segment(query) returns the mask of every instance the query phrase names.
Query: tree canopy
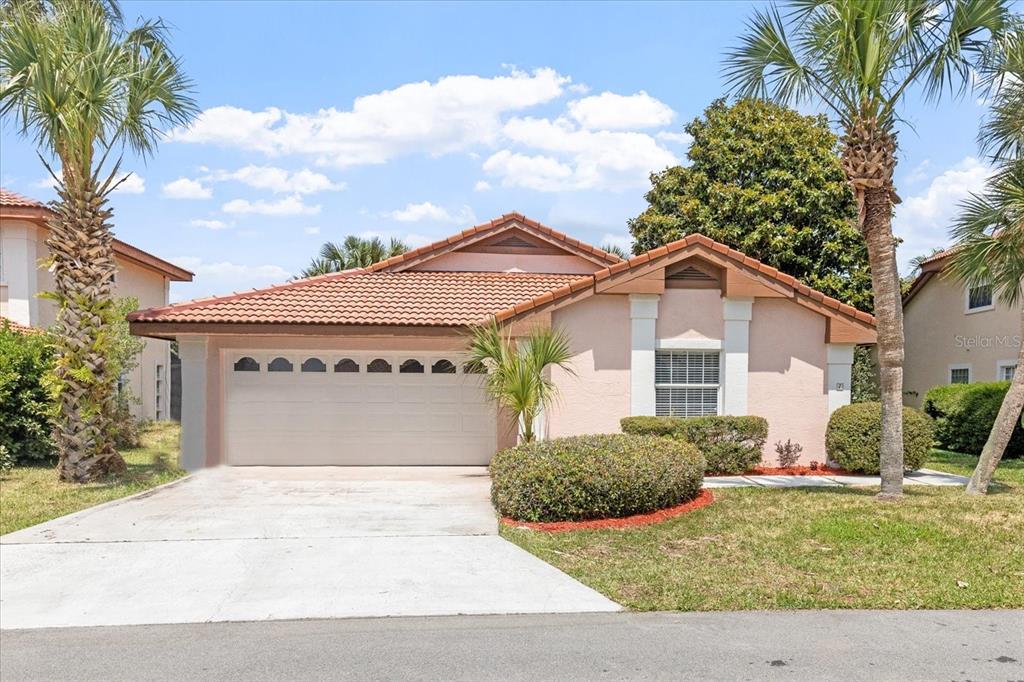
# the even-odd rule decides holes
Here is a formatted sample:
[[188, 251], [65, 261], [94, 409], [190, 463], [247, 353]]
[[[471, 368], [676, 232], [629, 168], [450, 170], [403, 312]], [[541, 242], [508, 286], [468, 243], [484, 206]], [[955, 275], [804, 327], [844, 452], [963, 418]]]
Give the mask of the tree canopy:
[[761, 100], [743, 99], [731, 104], [719, 98], [684, 129], [694, 139], [687, 154], [690, 163], [651, 175], [652, 187], [645, 197], [650, 207], [628, 223], [638, 253], [698, 232], [739, 250], [805, 282], [812, 287], [863, 310], [872, 310], [871, 280], [866, 248], [855, 224], [857, 207], [837, 155], [838, 141], [823, 116], [805, 116], [783, 106]]
[[348, 235], [342, 243], [324, 242], [317, 257], [312, 260], [309, 266], [300, 273], [300, 277], [310, 277], [357, 268], [364, 268], [391, 257], [402, 254], [409, 250], [407, 244], [392, 237], [387, 244], [378, 237], [365, 239], [355, 235]]

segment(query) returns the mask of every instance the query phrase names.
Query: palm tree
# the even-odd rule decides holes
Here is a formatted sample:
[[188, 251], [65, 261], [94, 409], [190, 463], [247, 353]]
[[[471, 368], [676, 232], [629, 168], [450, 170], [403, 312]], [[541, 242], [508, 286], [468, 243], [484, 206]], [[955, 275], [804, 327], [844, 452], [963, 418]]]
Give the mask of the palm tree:
[[858, 226], [866, 242], [871, 269], [875, 314], [877, 319], [882, 409], [882, 439], [880, 451], [881, 499], [895, 499], [902, 496], [903, 472], [902, 399], [904, 345], [900, 282], [891, 222], [893, 207], [899, 201], [892, 178], [896, 163], [898, 108], [907, 92], [919, 86], [934, 100], [946, 92], [961, 94], [970, 82], [972, 62], [983, 53], [990, 38], [1004, 30], [1008, 13], [1002, 0], [791, 0], [791, 10], [784, 18], [775, 7], [756, 11], [739, 46], [727, 54], [725, 74], [739, 96], [771, 98], [782, 103], [815, 102], [826, 106], [843, 130], [841, 161], [859, 205]]
[[[981, 129], [980, 138], [981, 147], [998, 167], [996, 174], [988, 180], [983, 194], [971, 196], [962, 206], [962, 212], [951, 231], [957, 245], [949, 267], [949, 273], [968, 286], [991, 285], [994, 295], [1010, 307], [1021, 306], [1021, 337], [1024, 338], [1024, 181], [1024, 24], [995, 44], [993, 51], [981, 70], [983, 86], [992, 92], [992, 113]], [[1024, 343], [1018, 353], [1017, 369], [966, 489], [967, 494], [985, 494], [1024, 407]]]
[[168, 45], [163, 23], [149, 20], [131, 30], [124, 29], [116, 3], [97, 0], [35, 0], [5, 3], [0, 18], [0, 115], [15, 122], [21, 134], [34, 140], [43, 156], [58, 160], [61, 168], [54, 175], [59, 198], [47, 241], [55, 282], [54, 298], [58, 301], [56, 377], [60, 386], [59, 417], [55, 430], [61, 480], [83, 482], [126, 468], [113, 445], [108, 420], [117, 378], [108, 370], [110, 338], [107, 327], [117, 313], [110, 296], [115, 269], [108, 197], [120, 182], [120, 159], [107, 165], [109, 154], [125, 148], [144, 157], [154, 152], [162, 128], [185, 124], [195, 115], [196, 107], [190, 96], [191, 84]]
[[603, 250], [608, 253], [616, 256], [623, 260], [627, 260], [630, 258], [630, 254], [623, 248], [615, 244], [607, 243], [599, 247]]
[[549, 374], [549, 369], [556, 366], [571, 374], [575, 373], [568, 364], [571, 357], [569, 339], [563, 331], [549, 328], [537, 328], [528, 335], [515, 340], [494, 322], [474, 328], [469, 347], [469, 366], [487, 370], [486, 389], [489, 395], [497, 404], [510, 410], [520, 428], [520, 437], [523, 442], [533, 441], [536, 437], [534, 430], [538, 416], [556, 401], [557, 389]]
[[317, 257], [312, 260], [309, 266], [300, 273], [300, 277], [309, 277], [338, 272], [350, 269], [367, 267], [375, 263], [408, 252], [408, 245], [394, 237], [386, 244], [378, 237], [365, 239], [349, 234], [341, 244], [334, 242], [327, 242], [323, 244]]

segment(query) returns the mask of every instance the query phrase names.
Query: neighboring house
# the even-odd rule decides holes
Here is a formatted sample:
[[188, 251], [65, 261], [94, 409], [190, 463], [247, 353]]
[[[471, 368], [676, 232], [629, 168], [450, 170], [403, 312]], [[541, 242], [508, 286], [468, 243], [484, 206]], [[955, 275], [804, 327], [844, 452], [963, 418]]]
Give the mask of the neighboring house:
[[905, 404], [919, 406], [928, 390], [936, 386], [954, 383], [986, 382], [1013, 379], [1021, 341], [1020, 312], [994, 298], [991, 286], [965, 288], [961, 283], [945, 275], [946, 266], [955, 250], [951, 249], [934, 255], [923, 262], [918, 276], [904, 297], [905, 366], [904, 373]]
[[[56, 321], [57, 306], [54, 301], [37, 296], [42, 292], [53, 291], [54, 284], [51, 272], [40, 264], [48, 258], [46, 221], [55, 214], [40, 202], [0, 189], [0, 315], [24, 326], [47, 328]], [[123, 242], [114, 240], [114, 248], [117, 271], [114, 289], [115, 297], [135, 297], [141, 306], [147, 307], [167, 305], [170, 281], [192, 281], [192, 273]], [[148, 419], [170, 419], [170, 344], [165, 340], [147, 339], [137, 368], [125, 378], [139, 402], [132, 406], [133, 414]]]
[[183, 365], [182, 464], [190, 469], [221, 464], [482, 464], [516, 439], [508, 419], [498, 416], [486, 400], [481, 377], [467, 372], [463, 362], [468, 328], [495, 318], [517, 335], [537, 324], [562, 327], [571, 339], [574, 375], [553, 371], [561, 399], [545, 418], [545, 437], [618, 431], [620, 418], [630, 415], [762, 414], [771, 425], [765, 457], [772, 456], [774, 441], [790, 439], [803, 445], [806, 458], [824, 461], [824, 431], [830, 412], [848, 402], [854, 345], [875, 342], [874, 318], [800, 284], [793, 278], [697, 234], [625, 261], [519, 215], [511, 214], [366, 268], [300, 280], [268, 288], [131, 313], [133, 333], [178, 341]]

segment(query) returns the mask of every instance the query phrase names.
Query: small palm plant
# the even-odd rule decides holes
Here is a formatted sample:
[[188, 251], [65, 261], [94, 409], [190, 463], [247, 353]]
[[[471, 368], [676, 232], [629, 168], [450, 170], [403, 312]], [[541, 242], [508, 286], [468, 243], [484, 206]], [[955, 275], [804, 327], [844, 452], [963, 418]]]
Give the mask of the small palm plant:
[[571, 353], [569, 340], [564, 331], [550, 328], [537, 328], [528, 335], [515, 339], [495, 322], [474, 328], [469, 347], [469, 366], [486, 370], [487, 376], [485, 385], [487, 393], [497, 404], [510, 410], [520, 427], [520, 437], [523, 442], [530, 442], [536, 439], [535, 427], [538, 416], [555, 402], [558, 389], [551, 379], [549, 369], [556, 366], [570, 374], [575, 374], [569, 363]]

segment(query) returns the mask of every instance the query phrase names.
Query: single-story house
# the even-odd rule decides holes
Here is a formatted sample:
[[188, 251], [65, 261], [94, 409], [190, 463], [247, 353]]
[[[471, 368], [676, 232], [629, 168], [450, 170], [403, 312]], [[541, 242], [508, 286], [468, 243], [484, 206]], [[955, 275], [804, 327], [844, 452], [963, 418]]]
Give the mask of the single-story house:
[[[39, 294], [55, 290], [54, 275], [45, 264], [49, 257], [47, 242], [49, 231], [48, 222], [56, 216], [50, 206], [0, 187], [0, 317], [24, 327], [45, 329], [54, 324], [58, 311], [58, 303]], [[168, 304], [170, 282], [192, 282], [193, 273], [123, 241], [115, 239], [113, 245], [116, 273], [112, 294], [117, 298], [134, 297], [140, 306], [152, 307]], [[171, 343], [162, 339], [146, 339], [136, 367], [119, 379], [129, 388], [135, 399], [130, 405], [131, 414], [143, 419], [166, 420], [171, 419]]]
[[481, 376], [466, 371], [463, 360], [470, 327], [495, 319], [517, 335], [537, 324], [561, 327], [571, 339], [573, 376], [556, 368], [552, 378], [560, 390], [560, 402], [544, 418], [544, 437], [619, 431], [619, 419], [631, 415], [762, 415], [771, 425], [765, 458], [773, 457], [775, 441], [790, 439], [804, 446], [804, 458], [823, 460], [825, 428], [831, 411], [849, 402], [853, 346], [876, 340], [873, 317], [811, 289], [797, 280], [702, 235], [691, 236], [625, 260], [514, 213], [366, 268], [293, 281], [272, 287], [138, 311], [129, 316], [134, 334], [178, 341], [183, 365], [182, 463], [188, 469], [218, 465], [480, 465], [517, 438], [510, 421], [487, 402]]

